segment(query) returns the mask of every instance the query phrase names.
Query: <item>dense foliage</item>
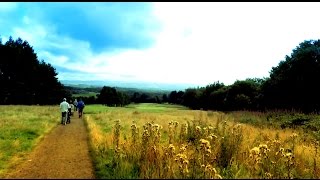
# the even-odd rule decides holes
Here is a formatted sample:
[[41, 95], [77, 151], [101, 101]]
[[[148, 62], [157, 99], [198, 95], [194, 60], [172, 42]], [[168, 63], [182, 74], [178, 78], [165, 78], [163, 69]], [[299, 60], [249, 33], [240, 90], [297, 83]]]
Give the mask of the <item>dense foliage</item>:
[[65, 90], [63, 85], [56, 79], [57, 74], [54, 67], [43, 61], [39, 61], [37, 55], [27, 41], [24, 41], [20, 38], [13, 40], [11, 36], [6, 43], [2, 44], [0, 39], [0, 82], [1, 86], [0, 91], [0, 104], [56, 104], [60, 102], [63, 97], [71, 97], [69, 93]]
[[256, 110], [279, 109], [296, 110], [308, 113], [319, 111], [320, 93], [320, 87], [318, 84], [320, 81], [320, 40], [309, 40], [301, 43], [295, 48], [290, 56], [286, 56], [284, 61], [280, 62], [277, 67], [273, 67], [270, 73], [270, 77], [264, 79], [250, 78], [245, 80], [237, 81], [233, 85], [226, 86], [222, 83], [217, 82], [200, 88], [190, 88], [185, 91], [183, 96], [181, 92], [178, 96], [176, 91], [172, 91], [169, 96], [169, 102], [184, 105], [194, 109], [208, 109], [223, 110], [227, 111], [232, 110]]

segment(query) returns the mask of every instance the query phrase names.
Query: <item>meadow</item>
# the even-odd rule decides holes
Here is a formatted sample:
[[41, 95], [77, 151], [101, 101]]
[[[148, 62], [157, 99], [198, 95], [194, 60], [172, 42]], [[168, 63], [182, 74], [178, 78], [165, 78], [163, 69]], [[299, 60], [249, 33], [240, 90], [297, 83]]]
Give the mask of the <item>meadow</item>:
[[38, 106], [8, 105], [6, 106], [0, 106], [0, 179], [9, 168], [14, 167], [18, 163], [24, 160], [26, 154], [30, 152], [42, 138], [60, 123], [59, 106]]
[[310, 131], [318, 127], [318, 115], [306, 115], [296, 112], [271, 112], [267, 113], [255, 112], [233, 112], [227, 113], [208, 111], [189, 110], [181, 106], [146, 104], [139, 104], [121, 108], [106, 108], [100, 105], [88, 106], [85, 118], [90, 134], [91, 144], [97, 175], [100, 178], [218, 178], [319, 178], [318, 131]]
[[[90, 146], [97, 178], [181, 178], [185, 179], [212, 178], [218, 179], [233, 178], [312, 178], [316, 179], [320, 177], [319, 160], [319, 117], [315, 114], [307, 115], [296, 112], [275, 111], [266, 113], [242, 111], [224, 113], [212, 111], [191, 110], [182, 106], [166, 104], [131, 104], [125, 107], [108, 107], [101, 105], [87, 105], [84, 111], [84, 120], [89, 132]], [[0, 106], [0, 178], [9, 169], [25, 159], [25, 155], [31, 151], [44, 136], [60, 123], [60, 115], [58, 106]]]
[[97, 93], [98, 94], [100, 93], [92, 92], [84, 92], [86, 93], [73, 94], [72, 96], [73, 98], [86, 97], [93, 97], [91, 96], [96, 97]]

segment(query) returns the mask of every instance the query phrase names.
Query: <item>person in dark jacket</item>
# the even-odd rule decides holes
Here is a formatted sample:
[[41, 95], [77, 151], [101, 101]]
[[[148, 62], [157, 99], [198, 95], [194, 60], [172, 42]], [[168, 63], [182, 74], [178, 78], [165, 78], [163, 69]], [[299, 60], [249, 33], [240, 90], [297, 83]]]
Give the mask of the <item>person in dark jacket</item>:
[[79, 100], [77, 106], [78, 110], [79, 118], [81, 118], [83, 114], [83, 110], [85, 106], [84, 102], [83, 102], [81, 98], [80, 101]]

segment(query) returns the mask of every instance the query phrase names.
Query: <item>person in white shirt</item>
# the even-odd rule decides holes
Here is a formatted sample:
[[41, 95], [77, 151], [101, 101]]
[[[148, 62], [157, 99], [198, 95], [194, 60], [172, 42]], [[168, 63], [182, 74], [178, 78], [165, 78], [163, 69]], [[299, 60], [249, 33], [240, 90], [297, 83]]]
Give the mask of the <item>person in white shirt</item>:
[[67, 118], [68, 106], [70, 105], [66, 102], [66, 98], [63, 98], [63, 102], [60, 103], [60, 110], [62, 114], [61, 124], [64, 124], [65, 125]]

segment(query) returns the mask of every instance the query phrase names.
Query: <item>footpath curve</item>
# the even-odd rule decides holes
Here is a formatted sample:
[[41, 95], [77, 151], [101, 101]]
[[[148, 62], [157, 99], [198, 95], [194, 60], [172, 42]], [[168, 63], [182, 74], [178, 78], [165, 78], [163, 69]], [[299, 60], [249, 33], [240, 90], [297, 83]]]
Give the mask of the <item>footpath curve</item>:
[[11, 172], [7, 174], [6, 178], [22, 179], [23, 178], [33, 179], [38, 178], [45, 179], [52, 178], [57, 179], [61, 178], [86, 179], [95, 179], [94, 170], [91, 158], [89, 152], [88, 134], [85, 126], [83, 120], [78, 118], [77, 113], [75, 113], [71, 118], [71, 123], [66, 125], [60, 125], [47, 135], [44, 138], [22, 164], [20, 164]]

